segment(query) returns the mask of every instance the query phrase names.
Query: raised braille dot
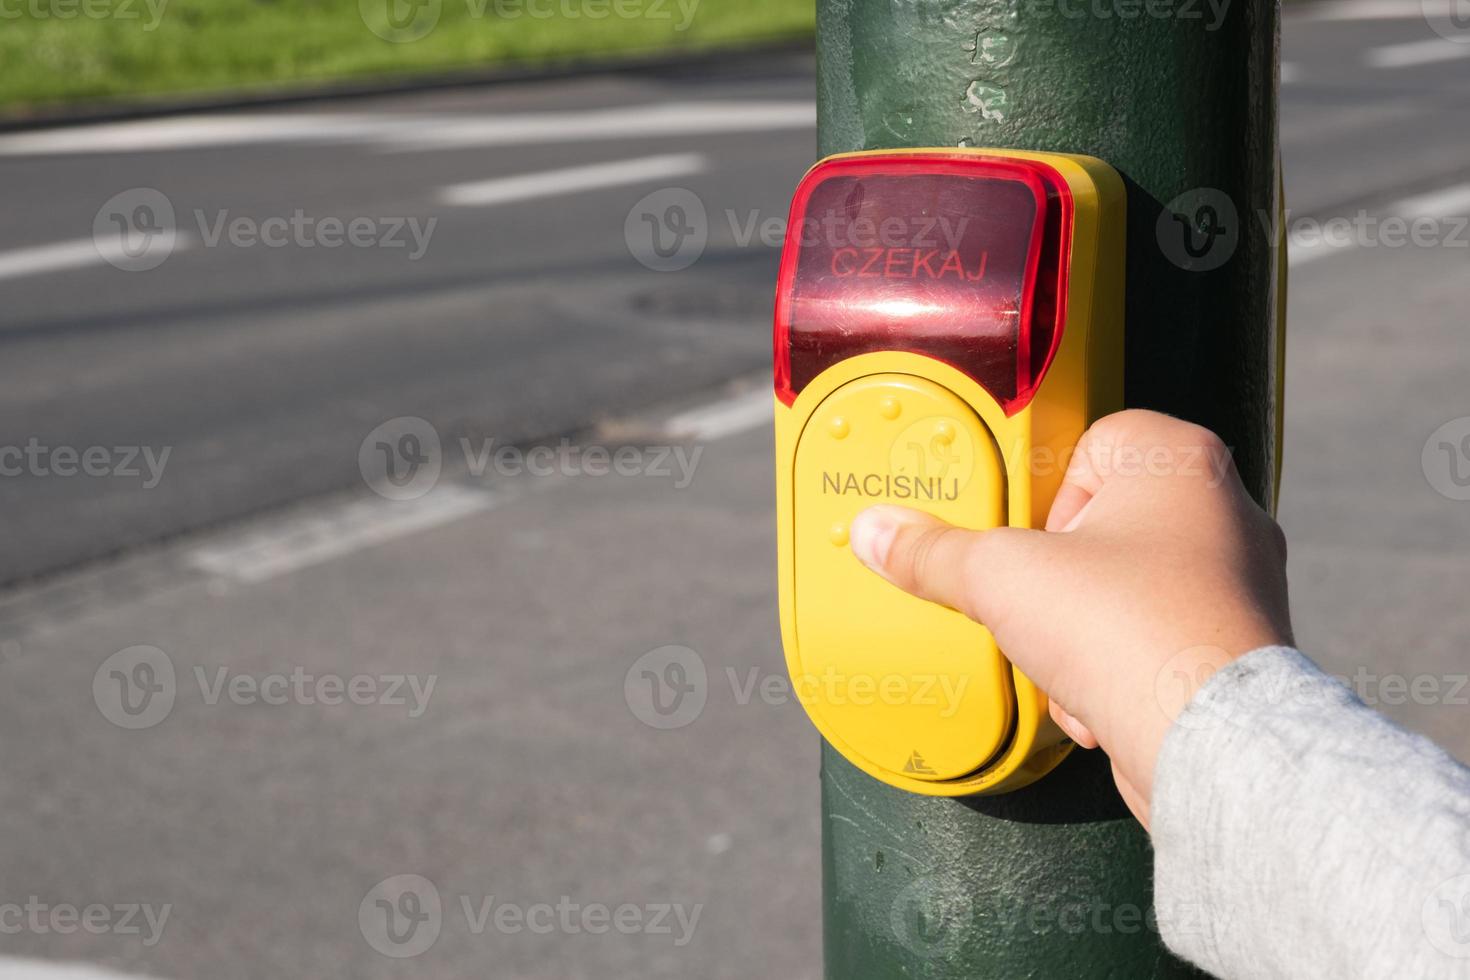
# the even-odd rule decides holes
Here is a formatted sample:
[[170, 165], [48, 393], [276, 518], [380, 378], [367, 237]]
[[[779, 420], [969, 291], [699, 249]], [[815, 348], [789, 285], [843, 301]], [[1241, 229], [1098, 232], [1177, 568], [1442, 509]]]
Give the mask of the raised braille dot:
[[833, 545], [841, 547], [847, 545], [849, 540], [849, 535], [847, 526], [839, 523], [832, 526], [829, 531], [829, 537]]
[[829, 424], [829, 432], [831, 436], [837, 439], [844, 439], [850, 432], [850, 426], [846, 419], [840, 416], [833, 418]]
[[879, 402], [879, 410], [881, 415], [886, 419], [892, 420], [898, 418], [901, 412], [901, 406], [897, 398], [890, 396], [886, 396]]
[[942, 420], [935, 425], [935, 437], [942, 443], [947, 444], [953, 442], [956, 436], [956, 430], [954, 426], [950, 421]]

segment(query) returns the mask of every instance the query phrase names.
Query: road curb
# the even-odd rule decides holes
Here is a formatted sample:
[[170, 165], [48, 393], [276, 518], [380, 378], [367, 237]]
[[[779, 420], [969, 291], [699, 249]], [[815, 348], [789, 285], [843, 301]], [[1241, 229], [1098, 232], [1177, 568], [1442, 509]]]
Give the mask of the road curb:
[[233, 92], [126, 103], [89, 103], [43, 108], [31, 114], [9, 114], [0, 110], [0, 133], [157, 118], [203, 112], [226, 112], [419, 93], [568, 79], [598, 75], [626, 75], [669, 72], [698, 68], [706, 78], [715, 72], [738, 73], [777, 57], [813, 52], [811, 36], [798, 36], [750, 45], [710, 47], [684, 51], [526, 65], [449, 71], [410, 76], [324, 82], [247, 92]]

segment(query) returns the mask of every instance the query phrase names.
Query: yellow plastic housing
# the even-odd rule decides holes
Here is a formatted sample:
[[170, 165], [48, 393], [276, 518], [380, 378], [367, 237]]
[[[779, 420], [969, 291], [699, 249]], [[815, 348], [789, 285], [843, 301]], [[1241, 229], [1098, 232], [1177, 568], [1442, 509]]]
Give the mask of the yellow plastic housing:
[[861, 566], [847, 546], [847, 527], [856, 513], [878, 502], [915, 506], [967, 528], [1042, 527], [1075, 446], [1090, 422], [1122, 407], [1125, 190], [1116, 172], [1096, 158], [985, 149], [935, 149], [843, 155], [891, 157], [910, 154], [962, 154], [1043, 161], [1066, 181], [1073, 203], [1065, 315], [1059, 347], [1032, 401], [1009, 418], [986, 389], [957, 369], [921, 354], [893, 351], [862, 353], [830, 366], [807, 384], [789, 407], [776, 398], [778, 565], [782, 638], [794, 689], [821, 734], [852, 763], [887, 784], [925, 795], [959, 796], [1014, 791], [1054, 769], [1073, 746], [1049, 718], [1046, 694], [1005, 660], [988, 631], [957, 613], [906, 595]]

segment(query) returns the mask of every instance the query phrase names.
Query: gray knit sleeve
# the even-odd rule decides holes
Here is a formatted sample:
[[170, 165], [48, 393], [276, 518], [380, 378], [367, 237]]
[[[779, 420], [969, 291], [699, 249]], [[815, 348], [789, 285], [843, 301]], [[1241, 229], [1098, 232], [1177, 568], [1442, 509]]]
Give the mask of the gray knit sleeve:
[[1345, 687], [1291, 648], [1263, 648], [1245, 656], [1211, 677], [1177, 719], [1164, 742], [1156, 769], [1150, 823], [1156, 853], [1155, 898], [1162, 937], [1175, 952], [1225, 980], [1264, 978], [1470, 978], [1470, 772], [1427, 739], [1406, 732], [1364, 705]]

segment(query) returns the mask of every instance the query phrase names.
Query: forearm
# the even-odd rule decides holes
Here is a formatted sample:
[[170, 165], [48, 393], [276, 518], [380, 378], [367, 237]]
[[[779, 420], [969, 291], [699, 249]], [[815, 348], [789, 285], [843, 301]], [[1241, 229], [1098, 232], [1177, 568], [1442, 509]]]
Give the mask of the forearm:
[[1174, 951], [1227, 980], [1273, 977], [1470, 977], [1470, 773], [1427, 740], [1406, 733], [1363, 705], [1294, 650], [1267, 648], [1244, 657], [1210, 679], [1180, 716], [1164, 742], [1155, 773], [1151, 820], [1156, 856], [1156, 901], [1162, 935]]

